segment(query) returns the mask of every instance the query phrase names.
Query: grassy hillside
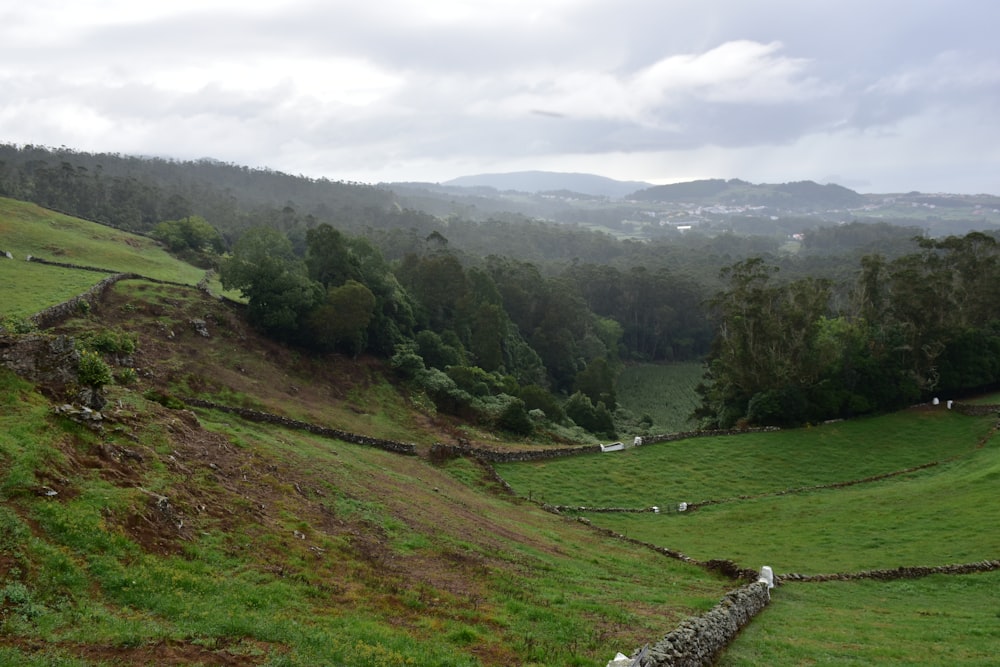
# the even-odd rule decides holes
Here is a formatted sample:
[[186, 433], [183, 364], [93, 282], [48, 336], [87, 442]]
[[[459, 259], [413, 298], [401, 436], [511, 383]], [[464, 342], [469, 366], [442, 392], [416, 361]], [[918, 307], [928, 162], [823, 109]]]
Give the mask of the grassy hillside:
[[129, 664], [413, 665], [598, 664], [612, 646], [630, 647], [664, 631], [686, 614], [710, 607], [729, 583], [645, 551], [636, 552], [537, 509], [493, 495], [477, 470], [461, 460], [440, 468], [421, 460], [235, 420], [229, 415], [169, 410], [119, 388], [103, 433], [94, 433], [55, 415], [31, 387], [2, 371], [0, 446], [3, 541], [0, 545], [2, 664], [101, 664], [101, 659]]
[[[999, 557], [1000, 539], [992, 528], [1000, 521], [1000, 508], [995, 501], [996, 481], [1000, 476], [1000, 446], [995, 435], [997, 417], [964, 417], [942, 407], [778, 433], [695, 439], [555, 462], [504, 465], [500, 473], [522, 494], [533, 493], [548, 502], [572, 505], [642, 507], [687, 501], [724, 500], [683, 513], [581, 513], [595, 524], [699, 559], [728, 558], [748, 568], [771, 565], [777, 573], [825, 573], [976, 562]], [[995, 573], [885, 582], [788, 583], [773, 592], [774, 602], [738, 639], [720, 664], [730, 665], [839, 663], [848, 664], [991, 664], [1000, 648], [994, 593], [1000, 574]], [[853, 481], [924, 465], [920, 470], [839, 488], [809, 489], [805, 487]]]
[[153, 240], [47, 210], [33, 204], [0, 197], [0, 251], [10, 252], [15, 261], [0, 259], [0, 316], [24, 317], [83, 292], [106, 276], [96, 272], [84, 272], [24, 262], [28, 255], [52, 261], [111, 270], [115, 272], [131, 272], [157, 279], [195, 285], [203, 278], [205, 270], [175, 260]]
[[[111, 360], [123, 383], [109, 387], [103, 425], [95, 431], [54, 413], [41, 389], [0, 370], [0, 664], [49, 665], [602, 665], [618, 650], [629, 651], [672, 629], [683, 617], [709, 609], [733, 583], [725, 578], [601, 536], [580, 525], [503, 494], [481, 468], [465, 460], [434, 464], [422, 456], [405, 456], [240, 419], [228, 413], [184, 409], [157, 396], [191, 396], [273, 412], [343, 430], [416, 443], [421, 453], [431, 444], [473, 434], [410, 400], [376, 359], [310, 358], [261, 338], [243, 323], [238, 310], [188, 288], [130, 280], [116, 284], [100, 305], [53, 330], [80, 338], [104, 331], [131, 332], [139, 342], [134, 354]], [[56, 228], [53, 244], [78, 261], [81, 251]], [[176, 278], [188, 270], [167, 256], [158, 276]], [[23, 312], [31, 312], [56, 296], [42, 292]], [[137, 269], [123, 260], [100, 260], [127, 270]], [[11, 294], [25, 286], [23, 274], [16, 274]], [[93, 255], [112, 257], [110, 246]], [[193, 324], [203, 320], [207, 337]]]
[[867, 419], [840, 422], [813, 428], [690, 439], [635, 448], [612, 454], [598, 454], [524, 464], [505, 464], [497, 467], [502, 476], [524, 495], [533, 490], [536, 497], [550, 504], [639, 508], [683, 502], [695, 503], [859, 479], [925, 464], [969, 452], [991, 427], [991, 420], [966, 418], [943, 407], [939, 410], [918, 410]]
[[[711, 608], [734, 582], [602, 534], [503, 491], [482, 467], [466, 459], [432, 463], [426, 455], [433, 443], [470, 439], [494, 448], [524, 448], [437, 414], [398, 385], [378, 359], [306, 356], [256, 335], [236, 308], [189, 288], [132, 280], [117, 283], [98, 306], [51, 331], [81, 338], [108, 331], [135, 335], [137, 351], [107, 358], [121, 383], [110, 387], [102, 426], [90, 428], [54, 412], [45, 389], [0, 369], [0, 665], [98, 665], [595, 665], [663, 636], [685, 617]], [[519, 494], [554, 504], [637, 507], [718, 500], [683, 514], [587, 514], [592, 523], [702, 559], [731, 558], [746, 566], [809, 573], [973, 561], [1000, 555], [994, 497], [1000, 462], [993, 417], [965, 417], [941, 407], [793, 431], [697, 439], [543, 463], [498, 466]], [[893, 582], [789, 583], [774, 590], [774, 602], [738, 639], [721, 664], [988, 664], [1000, 650], [994, 598], [1000, 575], [995, 573]], [[140, 239], [0, 199], [1, 249], [194, 284], [202, 275]], [[91, 286], [102, 275], [0, 260], [0, 311], [29, 314]], [[696, 366], [630, 367], [619, 386], [622, 403], [637, 415], [649, 413], [660, 431], [687, 429], [656, 405], [678, 406]], [[224, 411], [183, 408], [185, 396], [261, 410], [350, 432], [414, 443], [419, 455], [405, 456], [240, 418]], [[835, 489], [803, 489], [918, 468], [910, 473]]]
[[695, 425], [688, 419], [699, 403], [695, 388], [702, 380], [704, 369], [700, 362], [683, 362], [668, 364], [637, 364], [626, 366], [618, 378], [616, 391], [619, 404], [637, 417], [648, 415], [653, 421], [652, 431], [658, 433], [668, 433], [692, 430]]

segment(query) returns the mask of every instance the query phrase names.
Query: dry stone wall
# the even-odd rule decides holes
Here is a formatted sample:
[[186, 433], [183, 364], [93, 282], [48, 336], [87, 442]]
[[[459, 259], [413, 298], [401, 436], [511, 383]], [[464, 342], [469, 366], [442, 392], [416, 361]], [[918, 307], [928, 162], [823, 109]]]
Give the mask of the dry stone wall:
[[34, 334], [10, 335], [0, 334], [0, 363], [21, 377], [44, 386], [58, 394], [69, 385], [77, 382], [77, 370], [79, 358], [73, 339], [69, 337], [36, 333]]
[[704, 615], [688, 619], [658, 642], [641, 652], [637, 667], [698, 667], [712, 665], [720, 654], [746, 625], [771, 601], [767, 582], [758, 581], [729, 592], [718, 605]]
[[535, 461], [591, 453], [601, 453], [600, 445], [587, 445], [567, 448], [512, 451], [504, 451], [475, 447], [468, 445], [450, 445], [436, 442], [431, 449], [431, 459], [436, 460], [444, 460], [465, 456], [493, 463], [522, 462]]
[[979, 562], [926, 567], [918, 566], [901, 567], [890, 569], [871, 570], [849, 573], [823, 574], [808, 575], [793, 573], [783, 574], [775, 578], [779, 583], [796, 582], [812, 582], [845, 581], [869, 579], [886, 581], [904, 579], [915, 579], [937, 574], [957, 575], [979, 573], [1000, 570], [1000, 560], [985, 560]]
[[408, 455], [417, 455], [415, 444], [370, 437], [321, 426], [251, 409], [223, 405], [195, 398], [181, 398], [186, 404], [193, 406], [207, 408], [237, 415], [250, 421], [272, 424], [292, 429], [305, 431], [327, 437], [333, 438], [347, 442], [374, 447], [390, 452]]
[[779, 427], [752, 427], [754, 428], [736, 429], [713, 429], [693, 431], [686, 431], [667, 434], [651, 435], [642, 437], [642, 444], [645, 445], [667, 442], [671, 442], [700, 437], [709, 437], [733, 435], [737, 435], [747, 433], [762, 433], [780, 431]]
[[27, 255], [27, 261], [29, 262], [64, 268], [110, 274], [121, 273], [111, 269], [89, 266], [47, 260], [30, 255]]
[[1000, 405], [959, 403], [954, 403], [952, 409], [966, 416], [990, 416], [1000, 413]]
[[42, 310], [29, 318], [39, 328], [48, 328], [69, 317], [77, 314], [83, 309], [89, 308], [97, 305], [109, 287], [122, 280], [140, 278], [137, 274], [125, 273], [117, 273], [102, 280], [84, 293], [57, 305]]
[[[468, 445], [452, 445], [437, 443], [431, 449], [432, 458], [440, 460], [465, 456], [495, 463], [526, 462], [580, 455], [604, 452], [601, 445], [584, 445], [573, 447], [511, 451], [502, 451]], [[640, 442], [645, 445], [683, 440], [692, 438], [760, 432], [767, 432], [781, 430], [775, 427], [767, 427], [739, 430], [718, 430], [690, 431], [642, 437]]]

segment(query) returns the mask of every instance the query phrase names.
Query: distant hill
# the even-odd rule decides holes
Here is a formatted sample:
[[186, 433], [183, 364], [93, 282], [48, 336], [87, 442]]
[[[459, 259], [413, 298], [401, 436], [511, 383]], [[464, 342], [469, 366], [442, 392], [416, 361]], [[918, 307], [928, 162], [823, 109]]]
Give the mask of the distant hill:
[[529, 193], [558, 192], [562, 195], [569, 193], [578, 193], [586, 195], [616, 198], [622, 198], [640, 189], [650, 188], [651, 184], [639, 181], [622, 181], [591, 174], [536, 171], [470, 175], [461, 177], [442, 183], [441, 185], [474, 188], [487, 187], [502, 191], [509, 190]]
[[829, 209], [859, 207], [865, 203], [866, 197], [848, 188], [834, 184], [821, 185], [809, 180], [779, 184], [755, 184], [737, 179], [709, 179], [650, 187], [633, 193], [629, 198], [633, 200], [708, 205], [764, 206], [780, 209]]

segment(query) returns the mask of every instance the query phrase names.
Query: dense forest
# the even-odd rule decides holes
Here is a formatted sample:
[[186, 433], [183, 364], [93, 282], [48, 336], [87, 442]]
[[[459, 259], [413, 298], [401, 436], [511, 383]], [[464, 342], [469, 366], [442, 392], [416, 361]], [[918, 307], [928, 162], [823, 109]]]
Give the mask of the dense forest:
[[157, 238], [187, 260], [218, 269], [225, 286], [243, 292], [250, 321], [275, 338], [316, 353], [370, 354], [385, 358], [405, 381], [422, 390], [440, 410], [527, 435], [538, 423], [573, 424], [608, 438], [625, 429], [642, 432], [643, 419], [617, 409], [614, 378], [625, 362], [707, 359], [699, 418], [703, 425], [795, 424], [888, 410], [938, 393], [959, 394], [1000, 382], [1000, 247], [995, 236], [982, 232], [931, 239], [914, 228], [857, 222], [811, 230], [793, 253], [782, 235], [680, 234], [653, 240], [621, 240], [577, 225], [538, 221], [513, 213], [476, 221], [405, 208], [389, 188], [305, 178], [204, 160], [191, 162], [0, 145], [0, 194]]

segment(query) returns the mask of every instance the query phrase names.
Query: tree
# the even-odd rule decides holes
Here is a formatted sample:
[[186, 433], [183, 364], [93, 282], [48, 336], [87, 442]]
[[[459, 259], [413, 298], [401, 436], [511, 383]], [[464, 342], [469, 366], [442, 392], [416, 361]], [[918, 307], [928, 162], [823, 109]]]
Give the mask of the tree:
[[534, 431], [534, 426], [522, 400], [515, 398], [511, 398], [504, 407], [499, 416], [497, 421], [497, 425], [504, 430], [517, 435], [524, 436], [530, 435]]
[[225, 289], [239, 289], [248, 300], [248, 316], [250, 321], [272, 335], [286, 340], [301, 339], [300, 324], [323, 296], [322, 286], [308, 278], [304, 264], [295, 257], [288, 239], [273, 229], [261, 227], [248, 230], [239, 240], [232, 255], [220, 264], [220, 278]]
[[609, 364], [603, 357], [591, 361], [586, 368], [577, 374], [574, 383], [574, 390], [587, 396], [595, 405], [600, 402], [604, 403], [612, 412], [617, 404], [615, 390], [615, 377]]
[[156, 226], [151, 233], [153, 237], [166, 245], [172, 252], [179, 252], [187, 250], [198, 252], [204, 252], [209, 251], [217, 254], [225, 251], [225, 245], [220, 233], [201, 216], [189, 216], [181, 219], [163, 221]]
[[779, 395], [799, 396], [819, 381], [821, 369], [820, 350], [817, 344], [821, 320], [828, 308], [830, 289], [828, 281], [808, 278], [779, 286], [771, 280], [778, 268], [766, 265], [761, 258], [750, 258], [723, 270], [722, 277], [728, 280], [728, 288], [717, 295], [712, 302], [720, 316], [720, 326], [708, 362], [708, 384], [702, 387], [703, 407], [697, 414], [726, 428], [747, 415], [751, 400], [759, 394], [767, 394], [767, 401], [757, 400], [752, 417], [760, 418], [773, 413], [758, 406], [773, 404], [773, 397]]
[[332, 286], [327, 289], [325, 299], [313, 310], [308, 319], [312, 340], [326, 349], [332, 349], [340, 345], [356, 356], [365, 348], [365, 333], [373, 317], [376, 300], [374, 294], [364, 285], [352, 279], [340, 286]]
[[613, 418], [610, 412], [602, 401], [594, 405], [587, 396], [580, 392], [575, 392], [567, 401], [565, 408], [565, 414], [579, 426], [593, 433], [611, 438], [616, 437]]
[[435, 332], [428, 330], [422, 330], [416, 334], [414, 339], [419, 353], [427, 366], [443, 370], [449, 366], [465, 365], [464, 353], [460, 343], [456, 340], [457, 346], [448, 343]]
[[306, 232], [307, 253], [305, 262], [308, 269], [310, 278], [322, 284], [324, 288], [341, 285], [350, 278], [358, 278], [357, 273], [353, 268], [346, 239], [343, 234], [329, 225], [324, 223]]

